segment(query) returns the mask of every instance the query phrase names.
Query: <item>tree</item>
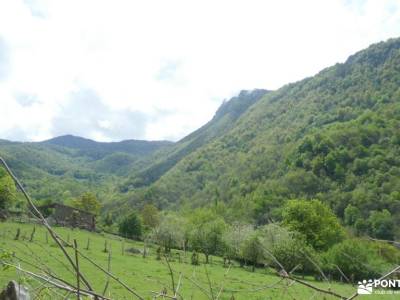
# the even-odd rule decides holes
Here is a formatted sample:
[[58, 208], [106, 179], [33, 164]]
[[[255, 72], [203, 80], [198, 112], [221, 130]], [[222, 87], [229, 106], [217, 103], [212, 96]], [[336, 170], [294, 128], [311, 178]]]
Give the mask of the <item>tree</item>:
[[150, 204], [146, 204], [143, 208], [142, 213], [143, 225], [147, 226], [150, 228], [154, 228], [158, 226], [160, 222], [159, 210], [154, 205]]
[[330, 209], [330, 208], [318, 200], [289, 200], [283, 208], [283, 225], [289, 229], [289, 231], [294, 231], [302, 234], [305, 238], [306, 242], [310, 244], [315, 250], [325, 250], [327, 249], [336, 243], [340, 242], [344, 237], [344, 231], [337, 218]]
[[239, 259], [243, 259], [242, 252], [242, 248], [244, 243], [248, 237], [254, 234], [254, 229], [252, 225], [236, 222], [230, 226], [225, 231], [223, 237], [224, 246], [225, 246], [224, 250], [224, 254], [229, 260], [234, 258]]
[[350, 225], [355, 225], [357, 221], [357, 220], [361, 218], [361, 214], [360, 210], [356, 207], [350, 204], [349, 204], [344, 211], [344, 220], [345, 224]]
[[125, 217], [119, 224], [119, 234], [127, 238], [136, 239], [140, 238], [142, 233], [142, 225], [141, 221], [136, 213], [137, 212], [132, 212], [132, 213]]
[[[280, 271], [282, 265], [286, 271], [296, 269], [296, 272], [301, 272], [304, 274], [309, 274], [315, 270], [315, 266], [311, 263], [317, 261], [317, 256], [314, 249], [309, 245], [305, 242], [304, 237], [298, 234], [294, 233], [289, 233], [289, 235], [280, 238], [274, 241], [274, 242], [270, 248], [268, 248], [273, 255], [273, 259], [269, 258], [269, 262], [273, 265]], [[280, 263], [279, 265], [277, 261]]]
[[272, 249], [276, 244], [281, 243], [285, 243], [288, 239], [292, 237], [292, 234], [285, 228], [274, 223], [272, 223], [263, 226], [259, 228], [260, 233], [260, 237], [262, 240], [264, 246], [269, 249]]
[[394, 239], [394, 223], [392, 219], [391, 213], [387, 210], [385, 208], [382, 212], [376, 211], [372, 211], [368, 219], [368, 223], [370, 224], [370, 229], [371, 235], [372, 235], [377, 238], [390, 240]]
[[242, 249], [242, 254], [244, 259], [252, 264], [252, 270], [254, 273], [255, 269], [255, 268], [258, 264], [262, 263], [265, 258], [264, 249], [259, 237], [257, 234], [252, 234], [244, 243]]
[[299, 170], [294, 170], [287, 173], [285, 177], [283, 182], [285, 186], [289, 189], [290, 193], [294, 195], [299, 195], [303, 194], [311, 196], [315, 194], [320, 191], [322, 184], [319, 178], [314, 174], [301, 169], [297, 169]]
[[309, 259], [316, 260], [315, 250], [305, 242], [304, 237], [297, 233], [289, 232], [287, 229], [276, 224], [269, 224], [259, 228], [259, 236], [264, 248], [268, 252], [265, 258], [265, 262], [274, 266], [279, 270], [281, 269], [281, 264], [285, 270], [291, 270], [295, 268], [297, 272], [301, 271], [305, 273], [312, 271], [313, 266]]
[[180, 248], [179, 247], [183, 246], [184, 240], [184, 233], [185, 225], [182, 219], [178, 217], [172, 215], [168, 215], [163, 217], [159, 225], [153, 229], [150, 235], [150, 239], [160, 246], [164, 247], [164, 252], [166, 253], [170, 252], [171, 248], [174, 247]]
[[217, 254], [223, 251], [224, 247], [223, 234], [225, 230], [226, 225], [223, 219], [217, 215], [213, 211], [206, 209], [198, 209], [192, 216], [191, 220], [190, 241], [193, 249], [202, 252], [205, 256], [207, 264], [209, 261], [209, 256], [213, 254]]
[[91, 213], [96, 215], [99, 213], [101, 206], [96, 197], [93, 193], [89, 192], [87, 192], [83, 194], [78, 198], [73, 201], [73, 203], [74, 207]]
[[106, 226], [110, 226], [113, 225], [113, 221], [112, 214], [109, 212], [108, 212], [105, 217], [104, 219], [104, 223]]
[[16, 200], [16, 190], [15, 185], [12, 178], [9, 176], [3, 168], [0, 168], [0, 209], [6, 209], [10, 207]]

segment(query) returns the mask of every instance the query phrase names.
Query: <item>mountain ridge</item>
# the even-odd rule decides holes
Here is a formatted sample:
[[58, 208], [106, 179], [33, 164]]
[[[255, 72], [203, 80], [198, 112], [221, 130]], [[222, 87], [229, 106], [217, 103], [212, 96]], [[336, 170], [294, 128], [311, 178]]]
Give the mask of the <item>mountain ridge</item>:
[[[124, 190], [121, 186], [129, 174], [134, 173], [134, 177], [143, 176], [143, 172], [148, 166], [156, 162], [154, 169], [164, 173], [184, 156], [211, 139], [216, 135], [220, 134], [219, 130], [229, 127], [233, 121], [266, 92], [266, 90], [257, 89], [252, 91], [243, 91], [229, 101], [223, 103], [213, 118], [208, 123], [189, 135], [177, 142], [164, 141], [126, 140], [118, 142], [99, 142], [87, 138], [71, 135], [65, 135], [38, 142], [23, 142], [0, 140], [0, 153], [8, 160], [10, 165], [21, 178], [32, 193], [34, 199], [41, 200], [50, 200], [74, 197], [86, 190], [97, 190], [97, 194], [101, 200], [108, 197], [107, 201], [112, 201], [115, 194], [113, 186], [119, 186], [119, 190]], [[44, 182], [52, 182], [52, 188], [45, 188], [38, 184]], [[67, 186], [66, 193], [62, 192], [62, 186]], [[223, 124], [217, 123], [225, 117]], [[104, 188], [93, 188], [104, 184]], [[216, 123], [220, 128], [214, 128]], [[69, 188], [75, 185], [75, 188]]]
[[250, 107], [270, 91], [263, 89], [254, 89], [252, 90], [242, 90], [239, 94], [228, 101], [224, 101], [217, 110], [212, 119], [198, 129], [183, 138], [167, 149], [167, 151], [161, 154], [161, 160], [158, 160], [149, 167], [137, 173], [120, 186], [120, 191], [125, 192], [131, 188], [136, 188], [145, 186], [150, 184], [157, 180], [183, 158], [214, 139], [222, 135], [231, 129], [242, 114], [246, 112]]
[[[272, 220], [279, 221], [282, 215], [282, 207], [289, 199], [318, 199], [328, 204], [344, 223], [363, 233], [374, 230], [376, 215], [400, 227], [400, 111], [400, 38], [375, 44], [349, 57], [346, 62], [326, 68], [314, 76], [284, 86], [276, 91], [256, 90], [241, 93], [222, 105], [207, 124], [175, 143], [161, 146], [155, 150], [135, 154], [111, 150], [87, 152], [77, 148], [43, 144], [11, 144], [0, 141], [0, 153], [4, 153], [37, 199], [68, 199], [86, 190], [94, 190], [103, 202], [105, 211], [121, 216], [133, 209], [141, 209], [145, 203], [152, 203], [161, 209], [188, 210], [198, 207], [212, 207], [228, 220], [263, 224]], [[50, 182], [53, 186], [41, 187], [42, 182]], [[400, 231], [392, 236], [400, 236]]]
[[82, 151], [82, 153], [97, 159], [102, 158], [106, 155], [115, 152], [119, 152], [137, 155], [143, 155], [149, 152], [153, 152], [160, 148], [168, 146], [173, 144], [173, 142], [165, 141], [157, 141], [135, 140], [134, 139], [124, 140], [117, 142], [100, 142], [78, 136], [70, 135], [64, 135], [37, 143], [37, 144], [44, 145], [58, 146], [65, 147]]
[[161, 207], [175, 209], [214, 205], [220, 208], [223, 215], [234, 220], [254, 220], [261, 224], [271, 220], [279, 220], [281, 214], [280, 209], [287, 199], [300, 198], [310, 199], [316, 198], [328, 203], [338, 216], [344, 219], [349, 208], [355, 207], [360, 217], [359, 224], [373, 216], [373, 212], [388, 211], [392, 222], [400, 225], [400, 196], [397, 192], [400, 188], [400, 150], [397, 137], [400, 126], [400, 38], [375, 44], [349, 57], [346, 62], [326, 68], [316, 75], [288, 85], [267, 94], [249, 108], [240, 116], [232, 129], [186, 156], [149, 186], [128, 190], [116, 207], [111, 204], [110, 209], [137, 207], [149, 202]]

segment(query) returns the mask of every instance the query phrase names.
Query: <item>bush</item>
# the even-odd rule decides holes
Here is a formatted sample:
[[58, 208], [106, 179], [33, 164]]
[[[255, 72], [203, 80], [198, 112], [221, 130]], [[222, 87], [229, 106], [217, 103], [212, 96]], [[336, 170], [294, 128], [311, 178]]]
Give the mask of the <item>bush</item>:
[[122, 220], [119, 225], [119, 234], [127, 238], [136, 239], [140, 238], [142, 233], [142, 226], [141, 221], [135, 212], [133, 212]]
[[265, 251], [266, 262], [271, 265], [280, 270], [280, 265], [275, 261], [277, 260], [284, 268], [288, 273], [295, 268], [297, 273], [298, 272], [305, 274], [312, 274], [316, 271], [318, 272], [313, 263], [319, 261], [316, 252], [306, 242], [303, 236], [297, 233], [290, 232], [285, 228], [275, 224], [270, 224], [263, 226], [260, 230], [260, 235]]
[[398, 265], [400, 264], [400, 253], [399, 249], [392, 245], [382, 242], [372, 241], [370, 242], [369, 243], [371, 248], [384, 260], [388, 263]]
[[0, 209], [7, 209], [15, 203], [16, 199], [16, 188], [14, 183], [12, 179], [6, 172], [3, 168], [0, 167]]
[[197, 252], [195, 251], [193, 251], [191, 258], [191, 264], [194, 265], [199, 265], [199, 257]]
[[[372, 246], [370, 242], [365, 241], [358, 239], [349, 239], [335, 245], [323, 255], [323, 270], [332, 275], [337, 279], [342, 277], [341, 271], [346, 275], [346, 277], [354, 282], [358, 280], [378, 278], [388, 266], [387, 262], [385, 262], [383, 258], [378, 255], [376, 248]], [[337, 269], [340, 268], [341, 272]]]
[[[271, 250], [272, 254], [276, 259], [284, 268], [288, 272], [295, 270], [303, 274], [314, 274], [319, 273], [315, 266], [314, 266], [313, 262], [317, 264], [319, 260], [317, 255], [313, 248], [308, 245], [307, 244], [304, 239], [299, 236], [292, 235], [284, 240], [282, 238], [279, 242], [275, 243]], [[275, 268], [280, 268], [280, 266], [274, 261]]]

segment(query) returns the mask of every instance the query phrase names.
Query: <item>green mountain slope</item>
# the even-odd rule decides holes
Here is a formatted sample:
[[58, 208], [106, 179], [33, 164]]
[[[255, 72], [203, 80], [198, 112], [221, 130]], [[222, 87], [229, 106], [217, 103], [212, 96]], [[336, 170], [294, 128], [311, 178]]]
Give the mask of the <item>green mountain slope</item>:
[[148, 185], [152, 183], [158, 179], [178, 162], [186, 156], [220, 136], [226, 133], [235, 126], [236, 122], [242, 114], [268, 92], [267, 90], [257, 89], [250, 91], [241, 91], [239, 95], [223, 103], [209, 122], [203, 126], [176, 143], [171, 147], [165, 148], [150, 159], [142, 166], [149, 165], [144, 170], [140, 170], [119, 187], [121, 191], [125, 192], [132, 188], [136, 188]]
[[0, 153], [6, 160], [15, 173], [21, 178], [28, 190], [36, 200], [64, 201], [77, 196], [88, 190], [95, 192], [103, 200], [109, 199], [114, 193], [114, 187], [119, 178], [131, 170], [138, 160], [153, 153], [161, 148], [170, 146], [172, 142], [156, 141], [152, 142], [131, 140], [112, 143], [102, 143], [74, 136], [62, 136], [47, 141], [35, 143], [23, 143], [0, 140]]
[[223, 211], [231, 218], [255, 219], [260, 223], [280, 218], [280, 207], [289, 198], [319, 198], [329, 203], [338, 215], [344, 218], [354, 211], [355, 220], [349, 222], [360, 230], [381, 226], [374, 219], [389, 223], [400, 223], [400, 161], [399, 157], [400, 101], [400, 39], [393, 39], [373, 46], [352, 56], [344, 63], [325, 69], [315, 76], [283, 87], [276, 91], [266, 94], [239, 117], [232, 128], [183, 158], [154, 183], [148, 187], [134, 190], [127, 194], [124, 200], [129, 207], [150, 201], [166, 207], [214, 205], [223, 207]]
[[98, 142], [80, 137], [69, 135], [65, 135], [41, 142], [38, 144], [55, 147], [53, 149], [58, 150], [57, 146], [78, 150], [78, 156], [86, 156], [93, 159], [100, 159], [109, 154], [117, 152], [126, 153], [132, 155], [145, 156], [165, 146], [171, 145], [173, 143], [166, 141], [154, 141], [132, 140], [126, 140], [119, 142]]

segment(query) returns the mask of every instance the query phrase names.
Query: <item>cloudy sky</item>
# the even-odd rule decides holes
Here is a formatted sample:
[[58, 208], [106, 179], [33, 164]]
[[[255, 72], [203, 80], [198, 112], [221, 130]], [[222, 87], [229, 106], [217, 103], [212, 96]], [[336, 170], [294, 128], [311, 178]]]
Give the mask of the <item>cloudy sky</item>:
[[351, 54], [373, 43], [400, 36], [400, 0], [331, 0], [229, 1], [149, 0], [143, 1], [59, 0], [0, 0], [0, 138], [28, 141], [45, 139], [64, 134], [72, 134], [103, 141], [130, 139], [162, 139], [177, 140], [200, 126], [210, 119], [222, 101], [236, 94], [241, 90], [257, 88], [276, 89], [287, 83], [299, 80], [337, 62], [342, 62]]

